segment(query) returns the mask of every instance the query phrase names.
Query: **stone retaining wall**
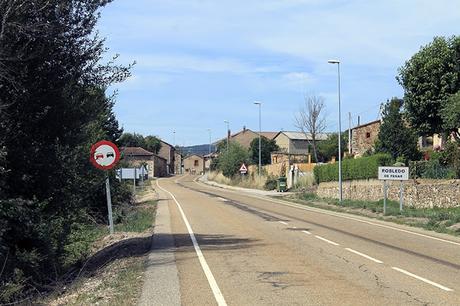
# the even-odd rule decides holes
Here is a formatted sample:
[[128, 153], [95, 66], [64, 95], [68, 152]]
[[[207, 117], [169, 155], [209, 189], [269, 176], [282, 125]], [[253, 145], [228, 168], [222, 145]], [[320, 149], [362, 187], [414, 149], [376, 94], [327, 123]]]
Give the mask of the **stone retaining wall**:
[[[460, 180], [438, 180], [419, 179], [404, 181], [404, 205], [420, 208], [447, 207], [453, 207], [460, 206]], [[375, 179], [367, 180], [343, 181], [343, 199], [377, 201], [383, 198], [383, 182]], [[338, 182], [327, 182], [319, 184], [316, 192], [319, 197], [330, 198], [338, 198]], [[399, 195], [400, 181], [388, 181], [388, 197], [390, 200], [399, 201]]]

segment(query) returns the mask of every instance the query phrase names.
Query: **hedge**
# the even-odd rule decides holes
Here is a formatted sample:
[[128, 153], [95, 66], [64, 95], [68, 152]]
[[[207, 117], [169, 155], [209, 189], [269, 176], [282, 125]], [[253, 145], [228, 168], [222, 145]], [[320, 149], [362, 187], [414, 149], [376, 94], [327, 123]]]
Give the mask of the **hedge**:
[[[379, 153], [368, 157], [364, 157], [353, 159], [346, 159], [342, 161], [342, 180], [351, 180], [364, 179], [377, 178], [378, 174], [378, 166], [388, 166], [393, 164], [394, 162], [390, 154]], [[314, 169], [314, 174], [316, 183], [332, 181], [338, 181], [338, 162], [331, 164], [317, 165]]]

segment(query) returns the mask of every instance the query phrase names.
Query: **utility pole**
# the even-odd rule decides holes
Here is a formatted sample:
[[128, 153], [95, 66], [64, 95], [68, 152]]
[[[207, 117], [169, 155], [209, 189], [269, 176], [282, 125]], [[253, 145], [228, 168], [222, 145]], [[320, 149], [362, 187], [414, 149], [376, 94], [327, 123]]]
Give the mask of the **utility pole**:
[[228, 153], [229, 146], [229, 142], [230, 134], [229, 136], [230, 132], [229, 126], [229, 122], [228, 120], [224, 120], [224, 123], [228, 124], [227, 125], [227, 151]]
[[351, 157], [352, 152], [352, 148], [351, 144], [352, 140], [351, 125], [351, 112], [349, 112], [349, 121], [348, 138], [348, 152]]
[[259, 173], [259, 179], [260, 181], [261, 171], [261, 102], [256, 101], [254, 104], [259, 106], [259, 152], [258, 152], [259, 154], [258, 159], [259, 157], [258, 163], [259, 161], [258, 175]]

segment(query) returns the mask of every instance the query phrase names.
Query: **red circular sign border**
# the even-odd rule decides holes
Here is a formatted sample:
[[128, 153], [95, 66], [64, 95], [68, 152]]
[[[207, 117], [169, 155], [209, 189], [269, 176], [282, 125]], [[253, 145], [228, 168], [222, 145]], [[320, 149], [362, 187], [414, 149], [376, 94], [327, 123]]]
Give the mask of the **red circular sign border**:
[[[93, 165], [94, 166], [99, 169], [104, 170], [109, 170], [113, 168], [116, 165], [120, 158], [120, 152], [117, 146], [113, 143], [109, 141], [103, 140], [102, 140], [91, 146], [90, 156], [90, 160]], [[94, 154], [97, 148], [102, 145], [107, 145], [113, 148], [115, 152], [115, 158], [114, 162], [110, 165], [106, 166], [99, 165], [94, 158]]]

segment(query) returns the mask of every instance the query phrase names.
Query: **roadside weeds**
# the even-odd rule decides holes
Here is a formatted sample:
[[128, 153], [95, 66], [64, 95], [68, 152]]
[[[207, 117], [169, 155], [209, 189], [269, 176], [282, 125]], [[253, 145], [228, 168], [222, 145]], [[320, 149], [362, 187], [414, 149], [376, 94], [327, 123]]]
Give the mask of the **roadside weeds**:
[[37, 301], [38, 304], [56, 305], [136, 305], [141, 293], [144, 279], [145, 266], [148, 252], [150, 251], [156, 211], [157, 195], [151, 196], [155, 191], [149, 188], [151, 192], [143, 195], [144, 201], [138, 202], [127, 210], [124, 218], [115, 225], [115, 234], [107, 235], [94, 242], [92, 255], [88, 258], [77, 277], [70, 283], [60, 288], [44, 299]]

